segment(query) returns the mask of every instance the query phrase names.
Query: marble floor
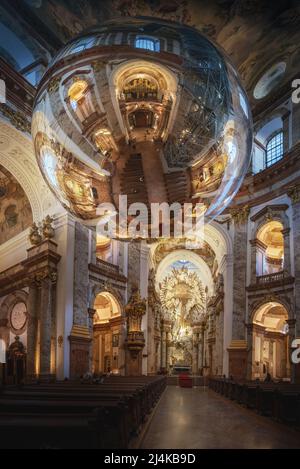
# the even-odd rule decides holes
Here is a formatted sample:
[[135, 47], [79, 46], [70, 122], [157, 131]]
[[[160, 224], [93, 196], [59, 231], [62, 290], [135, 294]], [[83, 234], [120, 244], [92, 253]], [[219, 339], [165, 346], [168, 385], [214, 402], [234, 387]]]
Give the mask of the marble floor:
[[254, 412], [246, 409], [231, 401], [205, 388], [200, 387], [191, 389], [168, 386], [157, 407], [141, 444], [140, 448], [151, 449], [215, 449], [219, 448], [244, 449], [300, 448], [300, 432], [290, 429], [284, 425], [278, 424], [267, 418], [258, 415]]

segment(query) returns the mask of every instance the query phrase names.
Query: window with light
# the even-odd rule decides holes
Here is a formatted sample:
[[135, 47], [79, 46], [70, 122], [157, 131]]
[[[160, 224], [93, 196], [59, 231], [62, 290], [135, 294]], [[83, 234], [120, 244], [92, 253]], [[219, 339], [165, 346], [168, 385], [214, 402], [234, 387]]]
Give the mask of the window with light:
[[272, 166], [274, 164], [281, 159], [282, 159], [283, 155], [283, 132], [281, 131], [277, 133], [277, 134], [270, 138], [266, 146], [266, 167]]
[[160, 49], [159, 41], [156, 39], [154, 39], [146, 37], [137, 37], [135, 41], [135, 46], [136, 48], [145, 49], [158, 52]]

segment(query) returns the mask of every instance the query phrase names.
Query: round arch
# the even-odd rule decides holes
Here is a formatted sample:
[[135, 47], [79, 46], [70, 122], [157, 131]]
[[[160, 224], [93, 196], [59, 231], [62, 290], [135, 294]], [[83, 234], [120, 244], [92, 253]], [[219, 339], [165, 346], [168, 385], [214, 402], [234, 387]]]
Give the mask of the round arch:
[[267, 220], [265, 216], [263, 216], [256, 221], [253, 226], [252, 231], [252, 239], [256, 239], [258, 235], [258, 234], [264, 227], [270, 223], [270, 221], [278, 222], [282, 224], [283, 230], [286, 229], [290, 228], [290, 222], [288, 217], [286, 213], [282, 211], [280, 212], [274, 212], [276, 211], [272, 212], [272, 216], [269, 220], [268, 218]]
[[289, 311], [281, 301], [275, 301], [263, 302], [257, 306], [253, 312], [251, 320], [252, 328], [252, 344], [250, 344], [251, 362], [251, 378], [256, 379], [269, 381], [273, 379], [290, 379], [289, 342], [288, 327], [287, 323], [289, 316]]
[[191, 262], [193, 264], [199, 269], [198, 275], [204, 286], [208, 288], [208, 293], [211, 295], [213, 292], [213, 281], [212, 274], [210, 269], [203, 259], [198, 255], [192, 251], [183, 249], [178, 249], [180, 250], [175, 250], [170, 253], [165, 257], [164, 257], [158, 265], [156, 272], [156, 287], [158, 290], [158, 286], [162, 279], [164, 274], [168, 268], [177, 261], [184, 259]]
[[96, 295], [93, 301], [93, 308], [95, 311], [93, 318], [93, 347], [92, 370], [96, 375], [110, 372], [119, 374], [124, 372], [125, 362], [124, 350], [125, 328], [124, 330], [125, 320], [122, 313], [124, 309], [116, 296], [112, 294], [110, 290], [103, 288]]
[[119, 125], [125, 135], [127, 135], [127, 131], [123, 122], [122, 114], [121, 113], [118, 102], [118, 95], [125, 77], [128, 72], [135, 74], [139, 71], [154, 77], [158, 80], [162, 89], [167, 90], [173, 101], [172, 109], [170, 114], [168, 128], [172, 128], [174, 116], [176, 113], [179, 100], [178, 91], [178, 79], [174, 72], [164, 65], [140, 58], [142, 59], [132, 59], [121, 63], [114, 68], [109, 77], [109, 88], [112, 101], [118, 120]]
[[288, 319], [294, 319], [294, 313], [292, 308], [290, 304], [286, 299], [279, 297], [272, 297], [268, 298], [265, 298], [259, 302], [255, 303], [254, 307], [253, 307], [249, 316], [249, 322], [252, 323], [259, 310], [265, 307], [269, 304], [280, 306], [285, 309], [288, 315]]
[[120, 309], [123, 315], [125, 299], [124, 298], [118, 290], [108, 283], [104, 284], [106, 285], [102, 285], [96, 284], [90, 288], [90, 290], [89, 307], [93, 309], [94, 307], [95, 301], [97, 296], [103, 293], [106, 293], [111, 295], [118, 304]]
[[10, 172], [20, 184], [28, 198], [32, 211], [34, 221], [40, 221], [43, 217], [43, 207], [41, 199], [41, 184], [37, 184], [37, 178], [43, 183], [42, 177], [35, 163], [34, 153], [31, 141], [12, 126], [0, 120], [0, 164]]
[[[104, 320], [109, 320], [115, 317], [122, 316], [122, 308], [116, 296], [111, 293], [107, 291], [102, 291], [96, 295], [94, 302], [94, 308], [96, 311], [96, 317], [94, 317], [94, 323], [98, 321], [100, 322]], [[104, 311], [101, 318], [100, 310]], [[99, 310], [99, 316], [98, 312]]]

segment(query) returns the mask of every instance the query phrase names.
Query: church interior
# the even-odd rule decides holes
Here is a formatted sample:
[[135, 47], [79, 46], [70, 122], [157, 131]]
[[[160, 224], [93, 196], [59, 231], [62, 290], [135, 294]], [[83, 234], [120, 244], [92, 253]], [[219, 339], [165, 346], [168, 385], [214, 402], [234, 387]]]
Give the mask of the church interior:
[[[197, 449], [257, 449], [300, 448], [300, 354], [295, 361], [295, 348], [300, 345], [300, 98], [296, 92], [300, 84], [300, 3], [294, 0], [271, 3], [266, 0], [152, 0], [60, 0], [0, 0], [0, 448]], [[175, 237], [176, 219], [172, 214], [166, 236], [160, 218], [153, 236], [152, 205], [185, 206], [199, 204], [202, 208], [201, 240], [189, 232]], [[120, 195], [126, 196], [127, 221], [137, 229], [138, 237], [126, 228], [113, 233], [98, 230], [123, 211]], [[141, 204], [148, 209], [146, 216], [137, 216]]]

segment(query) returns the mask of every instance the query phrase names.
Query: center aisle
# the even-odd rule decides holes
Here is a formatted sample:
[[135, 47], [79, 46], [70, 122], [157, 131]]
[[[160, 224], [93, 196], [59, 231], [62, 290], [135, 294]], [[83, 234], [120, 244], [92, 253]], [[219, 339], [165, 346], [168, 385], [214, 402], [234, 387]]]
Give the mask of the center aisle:
[[300, 433], [280, 424], [276, 423], [269, 419], [256, 414], [252, 411], [245, 409], [205, 388], [200, 387], [191, 389], [174, 386], [168, 386], [160, 401], [140, 447], [144, 449], [217, 449], [225, 448], [242, 449], [300, 448]]

